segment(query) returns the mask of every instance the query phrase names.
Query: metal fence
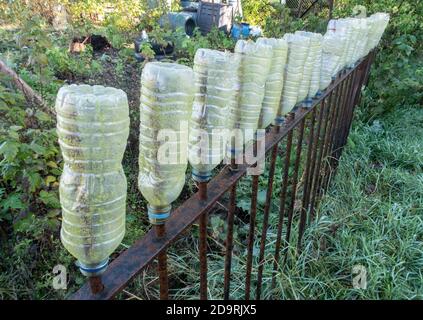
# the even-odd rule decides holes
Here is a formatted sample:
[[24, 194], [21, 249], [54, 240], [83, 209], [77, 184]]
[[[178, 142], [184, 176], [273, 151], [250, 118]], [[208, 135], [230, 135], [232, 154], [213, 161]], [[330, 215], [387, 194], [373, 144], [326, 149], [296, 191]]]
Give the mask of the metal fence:
[[298, 18], [302, 18], [303, 17], [307, 14], [314, 9], [315, 12], [321, 10], [322, 10], [323, 6], [327, 4], [329, 11], [329, 19], [331, 19], [334, 5], [334, 0], [285, 0], [286, 5], [289, 7]]
[[[265, 146], [266, 154], [270, 155], [269, 162], [266, 200], [262, 216], [263, 223], [260, 241], [259, 261], [257, 271], [255, 299], [261, 298], [266, 240], [270, 214], [278, 214], [278, 222], [276, 243], [273, 255], [273, 274], [270, 287], [275, 288], [275, 275], [286, 259], [288, 245], [292, 245], [292, 225], [298, 223], [297, 249], [301, 250], [303, 233], [308, 223], [314, 218], [320, 200], [327, 189], [348, 137], [355, 107], [359, 101], [362, 87], [367, 84], [371, 65], [375, 55], [372, 51], [368, 56], [359, 61], [355, 67], [341, 71], [322, 95], [315, 99], [310, 108], [298, 107], [288, 115], [287, 120], [282, 127], [274, 127], [266, 133]], [[223, 293], [224, 299], [229, 299], [231, 292], [231, 271], [235, 213], [237, 205], [237, 183], [244, 178], [249, 165], [244, 164], [240, 165], [230, 164], [208, 183], [199, 184], [199, 191], [174, 210], [169, 220], [162, 226], [157, 226], [114, 260], [101, 278], [88, 282], [73, 295], [70, 299], [111, 299], [124, 289], [138, 274], [157, 260], [160, 285], [160, 299], [168, 299], [168, 286], [167, 249], [191, 226], [199, 220], [199, 252], [200, 268], [199, 272], [200, 290], [199, 298], [207, 300], [207, 236], [208, 214], [225, 194], [229, 192], [229, 200], [227, 217], [225, 262], [223, 271], [224, 281]], [[253, 245], [256, 235], [257, 198], [259, 176], [253, 176], [251, 180], [251, 205], [250, 209], [245, 281], [245, 300], [250, 299], [253, 258]], [[276, 157], [282, 157], [282, 181], [275, 181]], [[281, 184], [279, 199], [272, 199], [273, 186], [277, 183]], [[271, 201], [279, 201], [279, 212], [271, 212]]]

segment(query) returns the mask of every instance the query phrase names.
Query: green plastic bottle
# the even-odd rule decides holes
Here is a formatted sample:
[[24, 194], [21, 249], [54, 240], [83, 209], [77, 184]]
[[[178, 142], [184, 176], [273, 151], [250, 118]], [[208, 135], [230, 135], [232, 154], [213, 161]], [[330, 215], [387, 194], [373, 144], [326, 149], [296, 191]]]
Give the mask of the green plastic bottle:
[[306, 62], [308, 54], [310, 42], [309, 38], [296, 34], [285, 34], [284, 37], [288, 43], [288, 53], [287, 62], [285, 70], [284, 84], [283, 88], [281, 105], [278, 114], [278, 118], [282, 118], [293, 109], [298, 101], [298, 92], [303, 78], [304, 66]]
[[229, 136], [231, 123], [229, 115], [230, 109], [230, 103], [235, 99], [236, 91], [233, 86], [237, 81], [237, 74], [239, 67], [239, 57], [229, 52], [221, 52], [216, 50], [206, 49], [198, 49], [194, 59], [195, 95], [190, 124], [189, 151], [189, 160], [193, 170], [193, 177], [198, 181], [206, 181], [210, 178], [211, 172], [224, 158], [226, 153], [226, 147]]
[[268, 45], [272, 47], [273, 53], [271, 64], [271, 67], [266, 80], [265, 91], [259, 123], [259, 128], [264, 129], [274, 122], [279, 108], [282, 93], [284, 78], [284, 74], [288, 51], [288, 44], [286, 39], [264, 38], [260, 38], [255, 41], [259, 44]]
[[140, 191], [149, 204], [149, 214], [151, 223], [157, 223], [166, 218], [169, 213], [171, 203], [176, 200], [182, 190], [185, 183], [185, 174], [187, 167], [189, 120], [191, 115], [194, 92], [194, 74], [191, 68], [174, 63], [151, 62], [146, 64], [142, 73], [141, 82], [140, 121], [139, 170], [138, 185]]
[[[265, 94], [265, 88], [266, 82], [271, 66], [273, 54], [272, 46], [260, 43], [255, 43], [251, 41], [239, 40], [236, 45], [235, 50], [235, 54], [240, 56], [239, 83], [238, 103], [232, 105], [231, 115], [233, 119], [234, 128], [244, 131], [249, 130], [255, 133], [258, 127], [263, 101]], [[251, 135], [244, 135], [244, 144], [249, 144], [254, 137]]]
[[107, 265], [108, 257], [119, 245], [125, 234], [125, 219], [127, 182], [121, 164], [129, 133], [129, 108], [126, 94], [121, 90], [108, 87], [84, 85], [69, 85], [61, 88], [58, 93], [55, 106], [57, 114], [57, 130], [60, 146], [64, 161], [64, 167], [60, 182], [60, 200], [62, 208], [62, 217], [61, 240], [66, 249], [77, 259], [83, 272], [98, 272]]

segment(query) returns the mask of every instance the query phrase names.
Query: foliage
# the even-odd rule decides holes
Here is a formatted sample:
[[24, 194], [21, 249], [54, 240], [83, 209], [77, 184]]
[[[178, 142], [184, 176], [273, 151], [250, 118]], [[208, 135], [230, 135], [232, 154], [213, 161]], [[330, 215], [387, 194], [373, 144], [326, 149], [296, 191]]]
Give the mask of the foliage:
[[272, 1], [268, 0], [243, 0], [243, 13], [247, 22], [253, 25], [258, 25], [264, 27], [266, 19], [271, 17], [275, 14], [277, 10], [276, 8], [277, 4], [273, 5]]
[[351, 14], [355, 5], [365, 5], [369, 15], [375, 12], [382, 11], [390, 13], [391, 19], [377, 54], [375, 63], [372, 69], [371, 78], [362, 103], [369, 109], [368, 117], [373, 117], [385, 112], [393, 110], [403, 105], [421, 105], [423, 97], [423, 67], [421, 63], [423, 56], [422, 50], [423, 46], [423, 3], [419, 1], [402, 0], [404, 1], [387, 0], [375, 1], [344, 0], [337, 2], [335, 16], [343, 16]]
[[92, 59], [93, 53], [91, 45], [86, 45], [84, 51], [73, 55], [59, 47], [53, 47], [47, 50], [46, 54], [48, 58], [48, 65], [54, 73], [57, 78], [61, 79], [71, 79], [75, 77], [87, 77], [94, 74], [101, 72], [102, 69], [99, 63]]
[[[51, 289], [51, 281], [43, 282], [41, 278], [45, 269], [41, 267], [43, 260], [52, 252], [57, 252], [58, 232], [60, 225], [60, 205], [58, 195], [58, 183], [61, 172], [61, 162], [53, 120], [50, 115], [34, 108], [27, 107], [24, 97], [9, 87], [7, 79], [1, 79], [0, 84], [0, 176], [0, 236], [1, 240], [0, 279], [0, 298], [17, 298], [23, 296], [36, 298]], [[67, 254], [58, 252], [63, 256], [60, 263], [65, 263]], [[17, 286], [23, 289], [21, 293], [11, 290]]]
[[290, 8], [285, 5], [281, 4], [277, 1], [265, 0], [261, 0], [257, 1], [253, 0], [248, 0], [244, 2], [244, 13], [246, 21], [253, 25], [258, 25], [262, 27], [265, 36], [270, 37], [282, 37], [285, 33], [289, 33], [298, 30], [304, 30], [323, 33], [325, 31], [327, 23], [327, 9], [323, 10], [316, 14], [308, 14], [305, 18], [299, 19], [295, 16]]
[[171, 35], [170, 39], [174, 43], [175, 47], [176, 53], [179, 59], [186, 64], [192, 65], [196, 51], [200, 48], [212, 48], [218, 50], [233, 50], [235, 46], [235, 41], [227, 36], [224, 32], [219, 30], [216, 28], [212, 28], [211, 32], [204, 36], [203, 36], [198, 28], [194, 32], [193, 36], [191, 37], [186, 36], [184, 31], [181, 29], [179, 29]]
[[154, 49], [153, 51], [151, 43], [147, 42], [144, 42], [141, 44], [140, 51], [141, 54], [145, 59], [150, 60], [154, 58], [155, 54]]
[[17, 93], [2, 84], [0, 90], [0, 114], [1, 118], [0, 127], [0, 170], [2, 177], [0, 184], [1, 195], [0, 206], [0, 221], [11, 223], [18, 229], [24, 219], [28, 219], [34, 214], [55, 213], [60, 208], [57, 191], [58, 187], [58, 179], [61, 173], [60, 165], [61, 159], [56, 141], [54, 123], [50, 115], [34, 108], [27, 108], [22, 95]]

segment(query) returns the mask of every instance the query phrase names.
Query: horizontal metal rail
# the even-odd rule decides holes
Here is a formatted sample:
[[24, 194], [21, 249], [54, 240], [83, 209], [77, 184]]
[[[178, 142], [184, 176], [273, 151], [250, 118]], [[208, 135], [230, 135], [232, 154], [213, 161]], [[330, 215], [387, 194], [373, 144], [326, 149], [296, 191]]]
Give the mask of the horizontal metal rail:
[[[273, 266], [275, 273], [281, 264], [281, 256], [287, 257], [286, 250], [290, 240], [296, 202], [298, 197], [299, 171], [303, 171], [301, 202], [301, 211], [299, 223], [298, 250], [301, 249], [302, 236], [308, 222], [314, 217], [319, 200], [328, 186], [332, 174], [347, 139], [352, 120], [354, 107], [358, 102], [362, 86], [367, 80], [374, 53], [372, 52], [353, 68], [343, 70], [320, 96], [314, 99], [310, 108], [298, 107], [287, 117], [287, 121], [282, 127], [274, 128], [266, 134], [265, 145], [266, 154], [271, 153], [268, 185], [261, 238], [256, 294], [256, 298], [260, 300], [266, 239], [266, 233], [272, 198], [272, 187], [274, 183], [281, 183], [280, 205], [278, 231]], [[236, 192], [237, 182], [243, 178], [251, 165], [241, 164], [233, 171], [230, 165], [225, 166], [209, 183], [200, 185], [200, 190], [175, 209], [158, 237], [155, 230], [151, 230], [114, 260], [102, 276], [103, 290], [99, 293], [93, 294], [88, 282], [69, 298], [72, 299], [97, 300], [114, 298], [121, 291], [143, 270], [159, 258], [159, 270], [161, 282], [161, 298], [167, 298], [168, 290], [167, 283], [166, 250], [191, 226], [200, 219], [200, 298], [207, 299], [207, 215], [223, 195], [229, 191], [228, 234], [226, 245], [224, 299], [230, 298], [230, 291], [233, 221], [236, 205]], [[252, 244], [255, 238], [254, 230], [256, 225], [258, 176], [253, 176], [252, 185], [250, 219], [250, 229], [248, 239], [245, 298], [250, 299], [252, 264]], [[282, 177], [282, 181], [274, 181], [275, 165], [280, 143], [283, 139], [287, 139], [283, 157], [285, 158]], [[285, 239], [282, 241], [282, 229], [286, 227]], [[294, 163], [290, 163], [291, 154], [295, 154]], [[275, 280], [273, 276], [271, 285], [274, 289]], [[293, 173], [289, 175], [289, 169], [293, 165]], [[301, 168], [301, 162], [305, 162], [305, 167]]]

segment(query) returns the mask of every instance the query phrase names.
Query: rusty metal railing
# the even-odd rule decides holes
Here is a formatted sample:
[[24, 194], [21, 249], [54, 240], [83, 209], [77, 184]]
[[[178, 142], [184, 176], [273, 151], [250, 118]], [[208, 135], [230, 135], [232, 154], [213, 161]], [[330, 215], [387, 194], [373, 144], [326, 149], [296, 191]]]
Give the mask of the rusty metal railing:
[[[285, 263], [294, 223], [298, 223], [298, 232], [297, 249], [301, 250], [304, 231], [307, 225], [315, 216], [320, 200], [328, 187], [348, 137], [355, 107], [359, 101], [362, 86], [367, 84], [370, 68], [375, 55], [373, 51], [357, 63], [355, 67], [341, 71], [326, 90], [314, 100], [310, 108], [299, 107], [289, 114], [283, 126], [273, 128], [266, 134], [265, 145], [266, 154], [270, 154], [270, 160], [266, 200], [264, 209], [257, 275], [256, 300], [261, 298], [265, 257], [267, 231], [271, 210], [273, 186], [276, 182], [281, 184], [276, 242], [273, 258], [273, 273], [271, 281], [271, 289], [275, 287], [277, 270]], [[223, 295], [224, 299], [230, 299], [231, 264], [233, 244], [234, 220], [237, 198], [237, 183], [244, 177], [249, 166], [245, 164], [238, 165], [233, 171], [235, 164], [225, 166], [209, 183], [199, 183], [199, 190], [174, 211], [162, 230], [150, 230], [146, 235], [117, 257], [102, 276], [104, 288], [100, 293], [93, 294], [88, 283], [71, 296], [71, 299], [111, 299], [124, 289], [138, 274], [158, 258], [158, 268], [160, 283], [160, 298], [168, 298], [168, 273], [166, 265], [166, 250], [191, 226], [199, 219], [200, 299], [207, 299], [207, 232], [208, 214], [221, 198], [229, 191], [229, 200], [227, 220], [227, 232], [224, 271], [224, 282]], [[253, 265], [253, 244], [256, 237], [255, 230], [258, 211], [257, 202], [259, 177], [253, 175], [251, 185], [251, 202], [245, 278], [245, 300], [250, 299], [252, 269]], [[277, 157], [283, 157], [282, 181], [275, 181], [276, 161]], [[301, 204], [298, 217], [294, 216], [299, 200]], [[282, 239], [284, 226], [286, 236]], [[285, 150], [280, 150], [283, 143]]]

